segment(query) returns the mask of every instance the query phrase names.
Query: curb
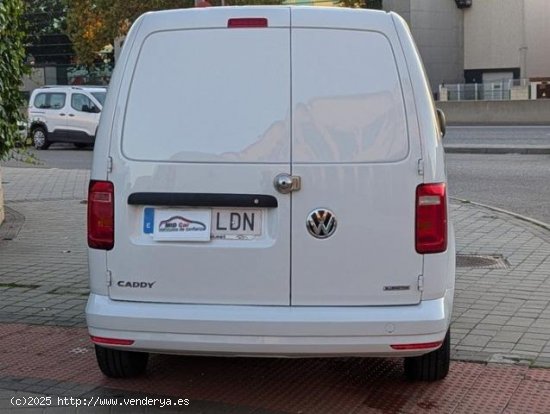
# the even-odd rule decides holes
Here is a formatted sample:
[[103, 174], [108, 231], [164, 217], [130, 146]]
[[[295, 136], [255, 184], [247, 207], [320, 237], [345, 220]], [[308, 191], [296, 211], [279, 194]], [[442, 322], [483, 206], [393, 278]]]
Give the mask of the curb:
[[25, 221], [25, 216], [13, 209], [5, 205], [5, 220], [0, 226], [0, 241], [5, 240], [12, 240], [16, 238], [23, 225]]
[[526, 146], [522, 147], [514, 146], [484, 145], [448, 145], [444, 147], [445, 153], [472, 154], [528, 154], [532, 155], [537, 154], [550, 154], [550, 146]]
[[464, 199], [460, 199], [455, 197], [450, 197], [451, 200], [465, 204], [468, 204], [476, 206], [481, 207], [494, 211], [508, 215], [518, 219], [529, 223], [542, 228], [550, 232], [550, 224], [548, 224], [538, 220], [500, 208]]

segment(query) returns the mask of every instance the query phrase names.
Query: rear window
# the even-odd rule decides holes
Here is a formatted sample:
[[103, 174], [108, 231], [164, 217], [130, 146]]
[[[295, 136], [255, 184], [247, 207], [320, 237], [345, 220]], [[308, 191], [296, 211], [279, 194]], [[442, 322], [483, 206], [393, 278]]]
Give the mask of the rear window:
[[404, 159], [408, 154], [409, 146], [402, 89], [395, 59], [390, 42], [384, 35], [376, 32], [344, 30], [302, 29], [293, 29], [292, 49], [293, 77], [293, 161], [300, 163], [392, 162]]
[[290, 158], [290, 127], [288, 121], [290, 102], [290, 38], [288, 29], [263, 28], [259, 29], [214, 29], [156, 32], [149, 36], [142, 45], [131, 83], [123, 126], [122, 151], [127, 158], [138, 160], [207, 162], [288, 162]]

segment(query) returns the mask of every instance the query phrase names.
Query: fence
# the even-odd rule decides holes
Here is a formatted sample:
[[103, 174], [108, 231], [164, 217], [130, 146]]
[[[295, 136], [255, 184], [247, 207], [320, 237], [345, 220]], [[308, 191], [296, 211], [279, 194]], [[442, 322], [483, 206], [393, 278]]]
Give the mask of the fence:
[[34, 67], [29, 75], [23, 77], [21, 90], [28, 95], [34, 89], [43, 85], [84, 85], [88, 84], [99, 85], [108, 85], [113, 69], [113, 64], [105, 64], [98, 66], [90, 67], [61, 64], [55, 65], [45, 65]]
[[485, 83], [461, 84], [442, 84], [439, 88], [439, 96], [441, 101], [468, 101], [489, 100], [493, 101], [508, 100], [515, 100], [530, 99], [530, 83], [528, 79], [513, 79], [511, 80], [504, 80], [496, 82]]

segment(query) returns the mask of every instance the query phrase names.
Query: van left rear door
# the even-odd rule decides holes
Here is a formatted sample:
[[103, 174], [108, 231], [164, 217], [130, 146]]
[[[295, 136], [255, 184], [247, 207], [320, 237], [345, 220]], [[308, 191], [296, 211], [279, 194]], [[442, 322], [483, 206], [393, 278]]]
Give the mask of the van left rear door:
[[[272, 182], [279, 173], [290, 173], [290, 28], [289, 9], [258, 8], [253, 20], [237, 20], [236, 27], [228, 27], [228, 20], [246, 18], [238, 9], [175, 12], [158, 23], [160, 27], [144, 36], [134, 68], [125, 106], [120, 141], [112, 144], [113, 169], [108, 178], [115, 183], [115, 245], [107, 254], [107, 266], [111, 274], [110, 298], [117, 300], [168, 303], [267, 305], [290, 305], [290, 197], [280, 197]], [[259, 22], [258, 16], [267, 20], [267, 27], [250, 27], [245, 24]], [[143, 26], [154, 27], [156, 15], [144, 19]], [[185, 28], [204, 18], [206, 28]], [[164, 23], [173, 23], [176, 28], [167, 30]]]

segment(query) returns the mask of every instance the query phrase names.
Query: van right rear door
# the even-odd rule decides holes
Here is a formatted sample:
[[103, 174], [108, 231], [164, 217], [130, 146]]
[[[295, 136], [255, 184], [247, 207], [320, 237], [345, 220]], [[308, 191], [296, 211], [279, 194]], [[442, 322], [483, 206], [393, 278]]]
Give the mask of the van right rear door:
[[[350, 20], [347, 11], [329, 13], [292, 9], [292, 174], [301, 179], [301, 189], [292, 193], [292, 248], [291, 305], [296, 306], [355, 306], [416, 304], [422, 299], [418, 284], [423, 268], [423, 257], [415, 251], [415, 192], [423, 177], [418, 172], [418, 164], [421, 157], [419, 139], [408, 131], [411, 117], [407, 118], [403, 81], [407, 76], [406, 68], [399, 69], [400, 49], [392, 45], [391, 36], [395, 31], [388, 14], [365, 13], [364, 19]], [[355, 12], [351, 18], [361, 17]]]

